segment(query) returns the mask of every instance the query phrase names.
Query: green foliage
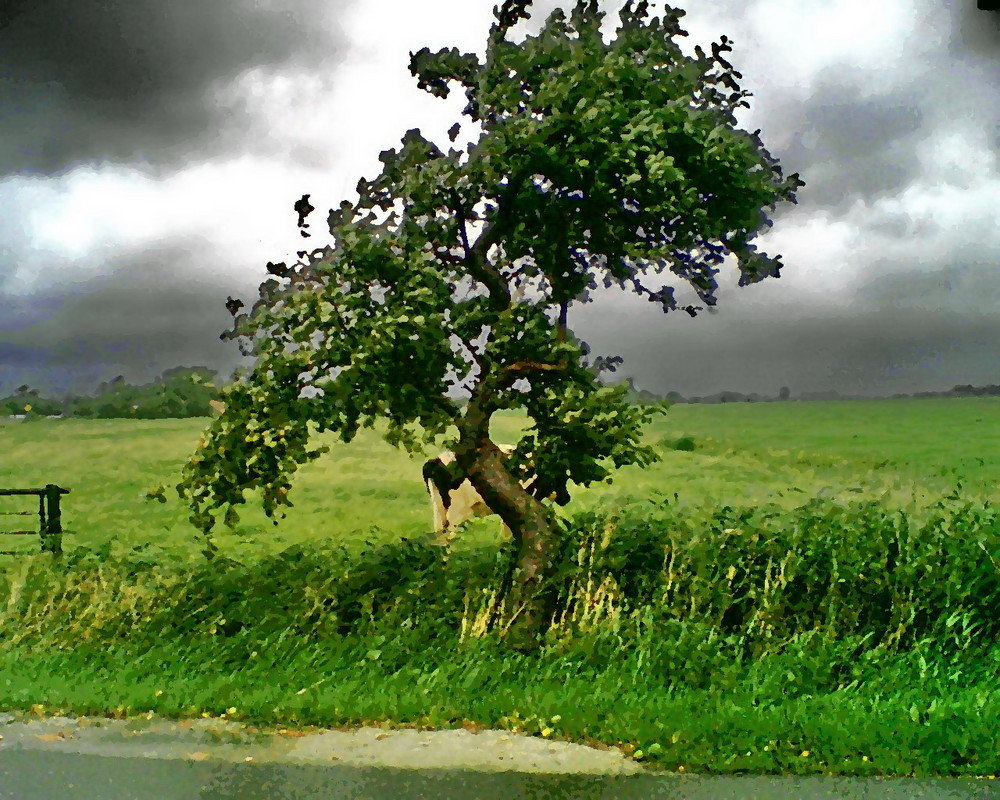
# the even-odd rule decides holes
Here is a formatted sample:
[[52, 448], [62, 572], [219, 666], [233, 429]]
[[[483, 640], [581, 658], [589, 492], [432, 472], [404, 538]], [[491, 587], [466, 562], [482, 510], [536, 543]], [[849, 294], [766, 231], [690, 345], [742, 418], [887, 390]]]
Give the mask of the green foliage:
[[59, 400], [44, 397], [25, 385], [6, 398], [0, 398], [0, 414], [25, 414], [25, 407], [30, 405], [29, 416], [61, 415], [67, 417], [111, 419], [120, 418], [148, 419], [181, 418], [211, 415], [209, 401], [218, 398], [218, 392], [213, 382], [218, 376], [214, 371], [204, 367], [177, 367], [165, 371], [150, 384], [138, 386], [129, 385], [122, 376], [101, 384], [93, 396], [69, 396]]
[[[414, 129], [404, 135], [401, 148], [381, 153], [382, 174], [358, 181], [358, 202], [344, 202], [328, 216], [333, 245], [301, 253], [296, 265], [270, 264], [258, 301], [244, 314], [239, 300], [228, 303], [236, 321], [231, 333], [257, 361], [252, 371], [222, 393], [227, 406], [184, 469], [177, 491], [192, 507], [191, 521], [207, 534], [221, 509], [230, 525], [239, 521], [233, 507], [258, 489], [268, 516], [287, 505], [291, 474], [321, 451], [308, 449], [310, 422], [348, 442], [383, 419], [385, 441], [412, 452], [446, 434], [457, 436], [458, 471], [484, 446], [494, 412], [524, 408], [531, 422], [511, 464], [523, 478], [533, 456], [538, 477], [532, 494], [568, 503], [570, 487], [609, 479], [609, 466], [649, 465], [658, 455], [640, 441], [642, 428], [666, 406], [635, 407], [627, 402], [625, 389], [602, 387], [586, 346], [567, 327], [568, 309], [601, 283], [635, 292], [669, 311], [677, 308], [672, 286], [650, 287], [649, 279], [667, 272], [691, 285], [706, 306], [715, 305], [716, 275], [726, 253], [736, 256], [743, 285], [779, 274], [780, 260], [757, 253], [750, 240], [770, 223], [762, 209], [794, 198], [798, 175], [785, 177], [756, 135], [737, 130], [733, 113], [749, 93], [737, 89], [727, 39], [691, 60], [675, 44], [681, 12], [668, 7], [662, 18], [648, 19], [647, 3], [626, 4], [616, 39], [604, 43], [596, 4], [579, 2], [570, 17], [553, 11], [539, 34], [517, 44], [505, 38], [512, 23], [528, 16], [529, 0], [505, 0], [491, 29], [485, 61], [453, 49], [413, 54], [409, 68], [421, 88], [445, 98], [454, 83], [464, 88], [469, 102], [463, 114], [484, 132], [467, 150], [443, 152]], [[461, 408], [452, 399], [460, 391], [471, 399]], [[687, 305], [692, 317], [704, 306]]]
[[[942, 499], [934, 515], [920, 526], [873, 503], [842, 504], [814, 499], [788, 512], [775, 506], [737, 508], [707, 504], [691, 512], [670, 503], [629, 505], [613, 516], [592, 512], [577, 515], [566, 525], [558, 567], [559, 601], [554, 610], [553, 643], [591, 632], [616, 630], [629, 619], [643, 620], [650, 630], [676, 624], [702, 626], [752, 660], [779, 651], [798, 636], [817, 635], [828, 641], [865, 641], [865, 648], [900, 653], [932, 639], [941, 650], [956, 653], [1000, 636], [1000, 624], [994, 612], [1000, 600], [1000, 518], [994, 509], [950, 497]], [[94, 638], [174, 632], [183, 637], [202, 635], [217, 617], [239, 622], [239, 630], [273, 616], [297, 636], [308, 638], [386, 631], [387, 619], [440, 622], [447, 631], [476, 631], [475, 617], [488, 612], [489, 593], [497, 587], [506, 564], [505, 553], [490, 547], [464, 548], [442, 565], [439, 548], [406, 539], [352, 550], [320, 544], [295, 546], [242, 563], [220, 557], [209, 563], [193, 561], [175, 548], [151, 544], [122, 549], [111, 545], [72, 548], [56, 563], [45, 556], [18, 562], [0, 574], [0, 593], [11, 599], [0, 616], [0, 639], [54, 643], [68, 636]]]
[[166, 371], [150, 384], [133, 388], [125, 384], [110, 387], [108, 391], [96, 397], [96, 416], [103, 418], [130, 417], [141, 419], [183, 418], [198, 416], [207, 416], [211, 413], [209, 403], [219, 395], [213, 382], [218, 376], [214, 371], [201, 367], [190, 368], [178, 367]]
[[[375, 720], [448, 728], [464, 720], [548, 737], [619, 745], [656, 768], [714, 773], [889, 775], [978, 775], [997, 772], [997, 594], [997, 571], [968, 568], [977, 551], [1000, 557], [1000, 530], [993, 510], [944, 497], [936, 516], [920, 527], [873, 505], [811, 502], [792, 512], [711, 505], [682, 517], [669, 505], [624, 508], [616, 519], [594, 514], [576, 517], [566, 536], [571, 565], [546, 647], [527, 658], [498, 648], [494, 636], [476, 637], [471, 619], [503, 571], [504, 559], [486, 549], [467, 550], [441, 566], [433, 549], [407, 540], [352, 554], [341, 548], [299, 546], [243, 564], [223, 559], [191, 562], [153, 545], [116, 554], [111, 547], [70, 552], [59, 562], [36, 556], [0, 572], [0, 704], [11, 710], [42, 704], [56, 713], [157, 713], [172, 716], [220, 715], [262, 725], [348, 725]], [[895, 637], [892, 622], [912, 618], [914, 625]], [[885, 565], [894, 541], [900, 547], [893, 568]]]
[[42, 397], [38, 391], [31, 388], [27, 385], [21, 385], [10, 395], [0, 399], [0, 416], [19, 416], [23, 415], [27, 418], [58, 414], [61, 410], [58, 403], [47, 398]]

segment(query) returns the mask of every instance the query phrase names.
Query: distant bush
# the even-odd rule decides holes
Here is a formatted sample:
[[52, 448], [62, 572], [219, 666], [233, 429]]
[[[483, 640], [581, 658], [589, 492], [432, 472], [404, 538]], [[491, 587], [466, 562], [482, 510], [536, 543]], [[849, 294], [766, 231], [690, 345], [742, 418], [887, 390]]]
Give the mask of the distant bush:
[[46, 398], [26, 385], [19, 387], [13, 395], [0, 398], [0, 416], [32, 413], [39, 416], [62, 415], [68, 417], [110, 419], [122, 418], [149, 419], [202, 417], [212, 416], [210, 401], [219, 399], [219, 391], [214, 381], [219, 377], [215, 371], [202, 367], [187, 368], [179, 367], [165, 371], [151, 383], [138, 386], [130, 385], [120, 376], [99, 386], [94, 396], [69, 395], [61, 400]]
[[693, 438], [688, 436], [684, 436], [679, 438], [665, 437], [660, 440], [658, 444], [661, 449], [690, 452], [696, 450], [696, 444]]

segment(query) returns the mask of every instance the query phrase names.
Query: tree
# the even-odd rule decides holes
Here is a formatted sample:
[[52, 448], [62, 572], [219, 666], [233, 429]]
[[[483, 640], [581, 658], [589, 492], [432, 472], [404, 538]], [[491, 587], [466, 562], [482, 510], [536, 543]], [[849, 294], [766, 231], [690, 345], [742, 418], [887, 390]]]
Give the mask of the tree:
[[[414, 129], [403, 136], [401, 149], [381, 153], [382, 174], [358, 182], [358, 201], [344, 201], [328, 218], [333, 244], [300, 255], [295, 265], [268, 263], [259, 298], [249, 310], [230, 297], [234, 328], [222, 338], [236, 338], [256, 365], [221, 392], [227, 410], [212, 423], [185, 469], [177, 492], [190, 503], [193, 523], [209, 534], [222, 507], [231, 524], [247, 489], [259, 489], [269, 517], [287, 500], [296, 467], [324, 450], [308, 448], [310, 422], [349, 443], [359, 429], [385, 420], [385, 440], [413, 452], [448, 432], [456, 458], [450, 473], [454, 486], [467, 477], [513, 532], [513, 559], [505, 609], [516, 642], [529, 645], [546, 626], [554, 593], [545, 590], [560, 542], [559, 520], [543, 497], [567, 504], [571, 486], [609, 479], [611, 467], [650, 464], [656, 453], [639, 442], [644, 426], [660, 408], [639, 408], [626, 402], [627, 385], [604, 387], [598, 377], [621, 359], [589, 359], [589, 348], [568, 328], [568, 309], [602, 284], [634, 292], [668, 311], [678, 309], [672, 286], [649, 283], [668, 272], [691, 285], [705, 306], [715, 305], [716, 275], [727, 253], [736, 257], [742, 286], [779, 274], [780, 261], [758, 252], [750, 240], [770, 222], [762, 209], [794, 198], [798, 175], [785, 177], [757, 135], [737, 129], [734, 110], [748, 103], [724, 54], [732, 49], [726, 38], [690, 59], [675, 44], [683, 11], [667, 7], [661, 18], [650, 17], [646, 1], [625, 3], [615, 40], [604, 43], [596, 1], [579, 0], [569, 16], [554, 10], [539, 34], [516, 44], [506, 38], [512, 26], [529, 16], [530, 0], [506, 0], [494, 12], [485, 61], [454, 49], [411, 54], [410, 69], [421, 89], [445, 98], [454, 83], [466, 89], [465, 115], [482, 133], [467, 149], [444, 152]], [[523, 408], [532, 423], [508, 461], [490, 438], [490, 421], [497, 410]], [[452, 401], [457, 389], [469, 397], [461, 408]], [[689, 304], [682, 309], [694, 317], [704, 306]], [[519, 482], [535, 474], [527, 490]]]
[[31, 388], [27, 383], [16, 388], [14, 393], [5, 397], [0, 397], [0, 415], [26, 415], [31, 418], [60, 414], [62, 410], [61, 405], [58, 401], [41, 396], [39, 390]]
[[196, 416], [211, 416], [209, 401], [216, 398], [217, 392], [213, 381], [218, 378], [217, 372], [204, 367], [176, 367], [165, 371], [150, 384], [140, 387], [137, 403], [136, 416], [140, 418], [180, 418]]

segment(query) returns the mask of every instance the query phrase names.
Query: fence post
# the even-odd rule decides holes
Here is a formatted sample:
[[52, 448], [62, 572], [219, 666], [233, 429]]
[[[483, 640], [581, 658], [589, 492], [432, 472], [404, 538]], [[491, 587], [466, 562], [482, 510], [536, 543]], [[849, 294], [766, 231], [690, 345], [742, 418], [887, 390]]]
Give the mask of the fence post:
[[42, 519], [42, 538], [41, 546], [42, 552], [48, 551], [55, 555], [62, 554], [61, 537], [62, 530], [61, 525], [60, 496], [63, 491], [59, 486], [50, 483], [46, 485], [44, 495], [47, 507], [47, 519], [44, 515]]

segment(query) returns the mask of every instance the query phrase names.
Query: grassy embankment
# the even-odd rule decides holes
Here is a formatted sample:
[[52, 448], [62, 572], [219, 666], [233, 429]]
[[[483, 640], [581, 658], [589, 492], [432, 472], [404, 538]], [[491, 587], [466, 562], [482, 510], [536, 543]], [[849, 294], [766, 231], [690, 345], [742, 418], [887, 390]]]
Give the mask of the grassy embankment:
[[[615, 485], [580, 491], [572, 507], [559, 619], [544, 650], [533, 656], [511, 654], [481, 632], [499, 566], [496, 518], [470, 523], [446, 565], [425, 541], [429, 515], [417, 462], [366, 435], [302, 469], [287, 518], [276, 529], [254, 508], [236, 531], [216, 537], [224, 558], [207, 564], [181, 504], [143, 501], [146, 488], [175, 478], [205, 421], [50, 421], [0, 427], [0, 486], [22, 487], [54, 482], [73, 489], [64, 499], [65, 554], [56, 567], [48, 556], [0, 559], [0, 708], [50, 712], [229, 716], [261, 725], [346, 725], [375, 721], [435, 727], [472, 723], [586, 742], [618, 743], [658, 768], [703, 772], [984, 775], [1000, 772], [1000, 692], [995, 679], [1000, 662], [1000, 525], [989, 501], [996, 499], [997, 402], [964, 400], [675, 407], [649, 431], [664, 460], [646, 471], [621, 470]], [[520, 421], [512, 416], [499, 421], [496, 439], [513, 441]], [[682, 435], [695, 440], [695, 450], [673, 449]], [[962, 497], [944, 497], [961, 477]]]

